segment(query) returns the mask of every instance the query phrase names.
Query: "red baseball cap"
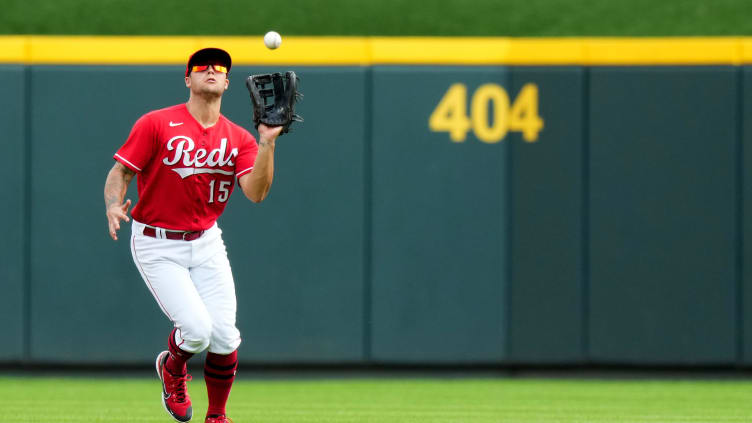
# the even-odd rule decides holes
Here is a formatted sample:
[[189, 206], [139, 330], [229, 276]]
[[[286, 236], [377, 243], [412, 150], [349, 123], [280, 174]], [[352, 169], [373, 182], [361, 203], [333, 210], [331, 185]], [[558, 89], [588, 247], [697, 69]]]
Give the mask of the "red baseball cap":
[[196, 64], [217, 63], [226, 66], [228, 71], [230, 70], [232, 61], [230, 55], [224, 50], [217, 48], [205, 48], [197, 51], [192, 54], [189, 59], [186, 68], [186, 72], [185, 77], [189, 76], [192, 66]]

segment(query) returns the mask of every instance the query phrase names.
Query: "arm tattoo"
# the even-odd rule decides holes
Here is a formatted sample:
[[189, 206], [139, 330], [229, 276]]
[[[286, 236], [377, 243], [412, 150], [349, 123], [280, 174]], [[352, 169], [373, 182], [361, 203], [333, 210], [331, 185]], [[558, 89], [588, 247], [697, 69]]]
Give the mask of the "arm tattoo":
[[108, 178], [105, 189], [105, 200], [106, 208], [109, 208], [114, 205], [120, 206], [122, 202], [122, 198], [125, 194], [125, 192], [135, 173], [131, 170], [118, 162], [116, 163], [111, 172], [113, 178]]

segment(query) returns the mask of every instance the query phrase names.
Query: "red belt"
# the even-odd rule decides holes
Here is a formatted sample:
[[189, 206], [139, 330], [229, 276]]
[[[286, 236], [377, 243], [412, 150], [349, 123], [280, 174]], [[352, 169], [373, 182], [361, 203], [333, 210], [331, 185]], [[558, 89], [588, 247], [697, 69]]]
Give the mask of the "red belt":
[[[172, 240], [178, 240], [191, 241], [196, 239], [200, 237], [205, 231], [176, 231], [164, 230], [165, 238]], [[155, 238], [158, 238], [156, 234], [156, 228], [146, 226], [143, 230], [143, 235]]]

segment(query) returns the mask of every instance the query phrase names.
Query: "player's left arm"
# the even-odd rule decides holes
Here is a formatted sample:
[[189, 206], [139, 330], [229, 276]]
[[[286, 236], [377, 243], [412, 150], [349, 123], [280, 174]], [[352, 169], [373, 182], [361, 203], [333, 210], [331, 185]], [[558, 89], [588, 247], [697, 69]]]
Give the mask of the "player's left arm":
[[270, 127], [261, 123], [258, 128], [259, 134], [259, 148], [253, 168], [250, 172], [243, 175], [238, 179], [239, 184], [243, 192], [247, 198], [255, 203], [263, 201], [267, 196], [272, 184], [274, 173], [274, 158], [275, 142], [283, 127], [279, 126]]

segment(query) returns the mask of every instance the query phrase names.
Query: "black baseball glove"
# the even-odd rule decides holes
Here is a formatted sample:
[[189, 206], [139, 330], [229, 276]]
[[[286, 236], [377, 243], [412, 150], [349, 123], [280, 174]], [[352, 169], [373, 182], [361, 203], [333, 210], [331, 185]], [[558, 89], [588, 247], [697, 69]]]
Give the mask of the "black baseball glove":
[[298, 78], [294, 72], [288, 71], [283, 75], [279, 73], [254, 75], [249, 76], [246, 81], [246, 85], [249, 91], [253, 109], [253, 121], [256, 128], [262, 123], [271, 126], [283, 126], [281, 134], [287, 133], [293, 122], [303, 122], [303, 118], [294, 113], [294, 104], [304, 96], [297, 91]]

